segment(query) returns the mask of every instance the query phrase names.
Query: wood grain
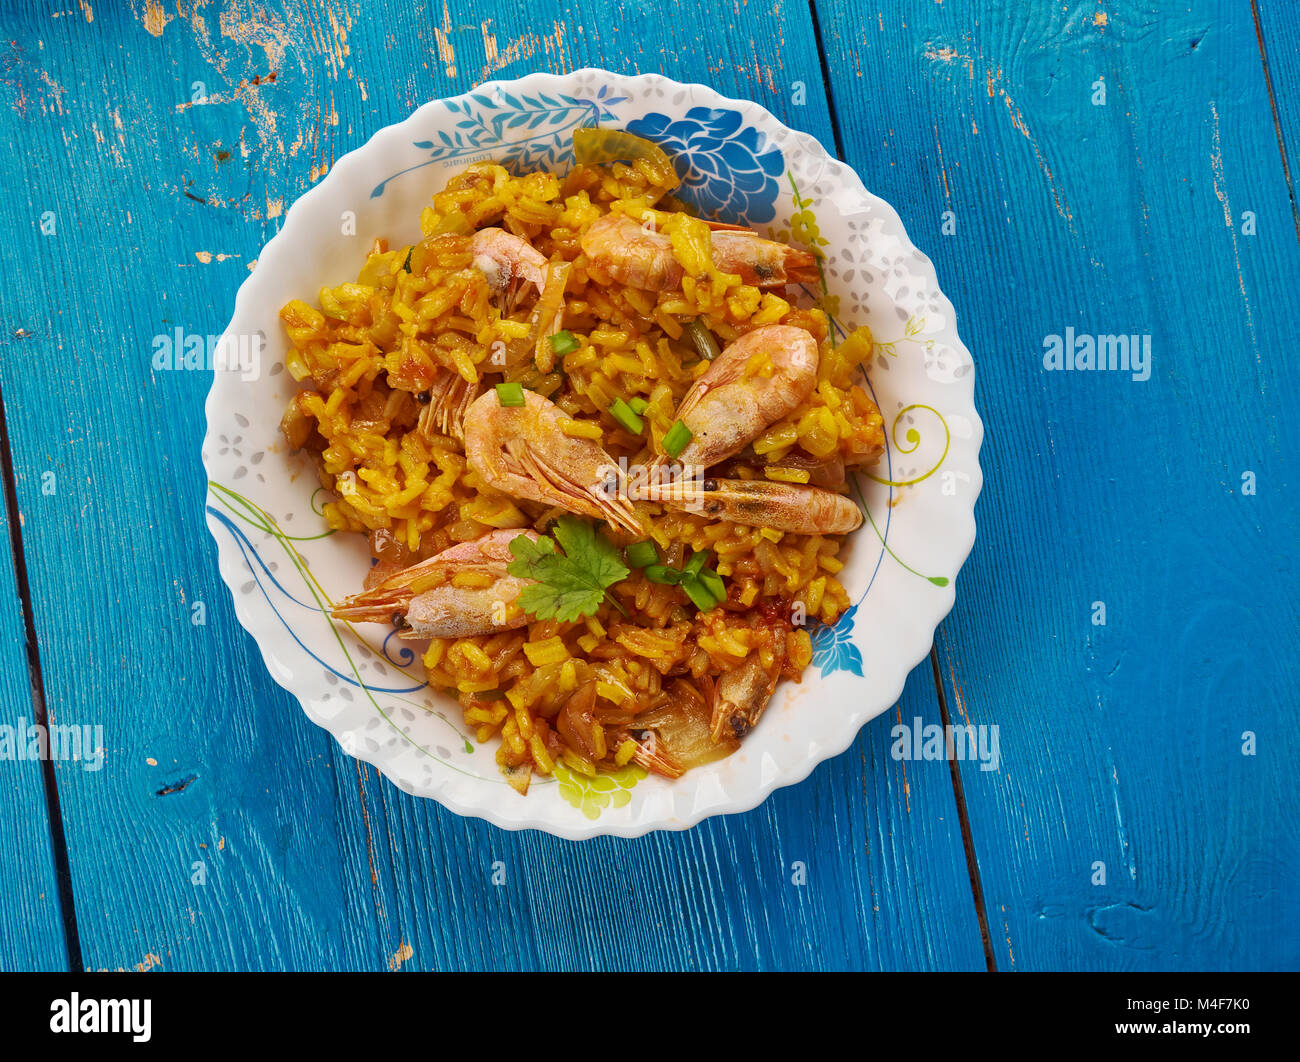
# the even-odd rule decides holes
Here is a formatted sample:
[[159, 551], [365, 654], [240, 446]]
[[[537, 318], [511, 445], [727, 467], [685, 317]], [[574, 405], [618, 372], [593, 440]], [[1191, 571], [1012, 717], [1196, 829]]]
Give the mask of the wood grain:
[[[13, 528], [10, 515], [0, 497], [0, 726], [10, 743], [0, 761], [0, 883], [0, 971], [62, 970], [67, 965], [41, 762], [26, 757], [32, 728], [37, 722], [30, 685], [25, 634], [10, 543]], [[19, 329], [6, 320], [4, 337], [0, 339], [0, 384], [6, 363], [10, 363], [23, 339], [12, 334]]]
[[1297, 200], [1296, 183], [1300, 178], [1300, 22], [1296, 21], [1294, 6], [1283, 0], [1251, 0], [1258, 43], [1265, 66], [1270, 109], [1273, 117], [1279, 152], [1282, 156], [1296, 235], [1300, 240], [1300, 204]]
[[[410, 945], [409, 968], [537, 969], [562, 970], [983, 969], [979, 932], [968, 890], [945, 763], [898, 764], [888, 760], [889, 728], [898, 714], [937, 722], [924, 667], [918, 669], [896, 712], [867, 726], [848, 753], [818, 768], [804, 784], [777, 792], [754, 813], [708, 821], [683, 834], [658, 834], [630, 841], [606, 838], [575, 844], [534, 832], [512, 836], [476, 821], [452, 819], [430, 802], [412, 802], [362, 767], [365, 810], [378, 882], [374, 903], [382, 907], [390, 949]], [[505, 883], [493, 885], [494, 863]]]
[[[829, 144], [832, 138], [808, 7], [803, 4], [674, 10], [638, 4], [533, 4], [527, 9], [407, 4], [390, 20], [376, 3], [239, 8], [138, 6], [131, 18], [106, 5], [85, 18], [12, 18], [3, 128], [27, 147], [18, 192], [1, 206], [16, 237], [0, 250], [7, 276], [20, 277], [5, 310], [36, 335], [21, 365], [4, 365], [20, 497], [34, 509], [40, 469], [58, 464], [63, 485], [30, 528], [34, 602], [51, 704], [107, 726], [112, 752], [101, 776], [59, 775], [85, 960], [89, 968], [187, 969], [588, 968], [982, 968], [983, 961], [946, 764], [897, 765], [886, 757], [889, 719], [877, 720], [849, 752], [749, 815], [712, 822], [686, 834], [572, 845], [540, 834], [511, 835], [410, 798], [345, 756], [268, 678], [249, 638], [235, 624], [202, 519], [204, 484], [198, 458], [208, 374], [150, 371], [151, 338], [174, 329], [219, 334], [247, 269], [289, 204], [343, 153], [424, 101], [464, 90], [485, 77], [601, 64], [622, 71], [654, 70], [754, 99]], [[900, 711], [937, 720], [935, 690], [924, 665], [911, 680]], [[61, 220], [57, 241], [36, 236], [28, 219], [49, 209]], [[490, 886], [494, 861], [505, 864], [506, 886]], [[809, 883], [793, 885], [793, 863], [804, 862]], [[206, 625], [191, 622], [201, 600]]]
[[[1300, 964], [1300, 832], [1295, 815], [1295, 694], [1300, 636], [1295, 592], [1296, 460], [1287, 436], [1299, 382], [1289, 315], [1300, 259], [1250, 8], [1195, 2], [1157, 16], [1130, 2], [1087, 8], [1016, 4], [923, 5], [863, 22], [851, 3], [818, 4], [847, 152], [869, 185], [893, 201], [953, 298], [977, 365], [977, 400], [987, 428], [978, 540], [938, 643], [948, 701], [962, 721], [1000, 726], [1003, 766], [994, 773], [965, 762], [961, 769], [999, 969], [1294, 968]], [[1044, 337], [1065, 332], [1151, 335], [1153, 370], [1146, 383], [1117, 372], [1044, 372]], [[944, 211], [955, 215], [956, 235], [940, 235]], [[1093, 626], [1094, 602], [1105, 602], [1106, 626]], [[1242, 755], [1246, 732], [1256, 735], [1256, 754]], [[1092, 103], [1103, 78], [1106, 104]], [[1258, 493], [1242, 492], [1251, 471]]]

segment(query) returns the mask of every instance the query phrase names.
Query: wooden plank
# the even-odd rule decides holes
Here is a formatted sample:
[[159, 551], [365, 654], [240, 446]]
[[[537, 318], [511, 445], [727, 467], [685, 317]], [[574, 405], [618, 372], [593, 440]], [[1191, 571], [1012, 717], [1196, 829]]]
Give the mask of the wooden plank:
[[[465, 90], [483, 77], [603, 63], [708, 81], [724, 92], [750, 96], [829, 143], [830, 128], [806, 6], [678, 10], [670, 21], [650, 9], [548, 3], [505, 14], [487, 5], [392, 7], [391, 19], [375, 3], [318, 10], [268, 4], [243, 14], [96, 11], [94, 22], [24, 18], [9, 79], [26, 101], [24, 166], [45, 179], [0, 208], [22, 217], [46, 208], [61, 216], [66, 244], [43, 244], [24, 227], [3, 253], [7, 275], [22, 276], [13, 304], [40, 337], [14, 387], [15, 456], [23, 470], [58, 461], [67, 472], [30, 549], [50, 697], [112, 721], [112, 766], [98, 780], [68, 779], [64, 810], [88, 967], [387, 969], [411, 944], [414, 965], [433, 967], [740, 966], [982, 966], [951, 790], [943, 772], [885, 762], [885, 719], [848, 754], [753, 814], [685, 834], [574, 847], [544, 836], [507, 834], [409, 798], [344, 756], [270, 681], [250, 640], [235, 626], [203, 524], [199, 448], [207, 373], [149, 371], [152, 338], [159, 333], [220, 333], [246, 269], [288, 205], [339, 156], [425, 100]], [[935, 718], [934, 688], [924, 667], [915, 675], [902, 711]], [[621, 952], [607, 910], [637, 925], [635, 954]], [[495, 859], [520, 888], [483, 895]], [[67, 601], [94, 602], [67, 639]], [[808, 862], [810, 887], [787, 884], [792, 862]], [[67, 298], [68, 262], [77, 263], [78, 297]], [[26, 500], [38, 489], [29, 471], [18, 485]], [[201, 600], [207, 625], [191, 623]]]
[[[965, 762], [962, 773], [999, 969], [1272, 968], [1300, 965], [1299, 854], [1293, 726], [1299, 638], [1294, 569], [1296, 458], [1285, 433], [1298, 396], [1288, 297], [1300, 265], [1250, 10], [1199, 2], [1156, 16], [1125, 2], [1099, 11], [997, 2], [979, 12], [927, 4], [862, 23], [847, 2], [818, 3], [849, 159], [896, 205], [956, 301], [964, 336], [975, 355], [987, 437], [977, 545], [938, 643], [949, 704], [963, 722], [1000, 726], [1001, 770], [986, 773]], [[1113, 371], [1044, 371], [1045, 338], [1070, 328], [1081, 334], [1150, 334], [1150, 379]], [[946, 211], [956, 234], [942, 235]]]
[[1279, 152], [1283, 158], [1296, 234], [1300, 239], [1300, 205], [1297, 201], [1296, 182], [1300, 177], [1300, 24], [1295, 17], [1294, 5], [1282, 0], [1251, 0], [1258, 43], [1265, 66], [1270, 107], [1273, 117]]
[[[4, 498], [0, 494], [0, 849], [5, 853], [0, 872], [0, 971], [64, 970], [68, 968], [41, 761], [29, 755], [40, 750], [41, 734], [33, 704], [24, 628], [10, 543], [14, 528]], [[6, 321], [6, 336], [0, 340], [0, 386], [15, 368], [23, 339], [12, 334], [23, 328], [18, 322]], [[93, 758], [81, 762], [93, 768]]]
[[760, 808], [741, 816], [708, 820], [692, 830], [627, 840], [601, 838], [576, 844], [538, 833], [506, 834], [476, 820], [455, 820], [429, 801], [413, 801], [362, 767], [361, 803], [378, 882], [375, 898], [393, 963], [407, 969], [542, 970], [813, 970], [984, 969], [984, 962], [945, 762], [891, 762], [890, 728], [898, 719], [937, 722], [928, 660], [916, 670], [896, 711], [869, 724], [848, 752], [818, 769], [802, 785], [778, 791]]

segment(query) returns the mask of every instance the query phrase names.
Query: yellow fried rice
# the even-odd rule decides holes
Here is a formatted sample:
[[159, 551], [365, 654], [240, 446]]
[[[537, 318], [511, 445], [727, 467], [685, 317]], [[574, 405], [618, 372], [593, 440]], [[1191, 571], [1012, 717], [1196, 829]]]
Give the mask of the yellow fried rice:
[[[643, 398], [651, 438], [662, 440], [685, 393], [709, 366], [684, 332], [697, 319], [723, 346], [751, 329], [776, 323], [806, 328], [821, 347], [817, 384], [805, 402], [761, 434], [726, 473], [734, 478], [808, 484], [812, 467], [851, 469], [873, 463], [885, 446], [880, 413], [854, 375], [872, 347], [865, 328], [833, 345], [823, 311], [717, 271], [709, 256], [709, 229], [665, 196], [676, 182], [651, 160], [578, 166], [563, 177], [543, 171], [515, 177], [498, 164], [477, 164], [451, 178], [420, 217], [424, 240], [392, 249], [379, 239], [356, 280], [321, 290], [315, 305], [294, 299], [280, 313], [292, 345], [286, 367], [303, 385], [284, 420], [286, 436], [315, 457], [321, 482], [334, 496], [323, 509], [331, 529], [367, 534], [378, 562], [370, 580], [497, 529], [548, 529], [562, 509], [509, 498], [477, 480], [458, 436], [420, 428], [420, 410], [434, 379], [449, 371], [475, 386], [515, 380], [547, 397], [614, 458], [634, 462], [647, 446], [607, 412], [615, 399]], [[514, 630], [431, 641], [423, 659], [432, 686], [453, 692], [480, 744], [499, 738], [497, 760], [510, 783], [524, 793], [533, 774], [552, 774], [557, 763], [587, 776], [637, 760], [670, 775], [736, 748], [725, 739], [710, 754], [687, 733], [688, 752], [644, 758], [633, 735], [675, 698], [708, 702], [716, 679], [751, 658], [796, 681], [812, 659], [808, 622], [833, 623], [850, 602], [838, 579], [843, 536], [782, 533], [638, 501], [637, 510], [666, 564], [679, 566], [692, 551], [711, 550], [728, 590], [723, 605], [698, 613], [679, 586], [653, 583], [638, 569], [610, 590], [628, 615], [605, 602], [596, 614], [571, 622], [540, 620]], [[502, 368], [492, 353], [529, 338], [529, 308], [503, 306], [472, 259], [470, 233], [492, 225], [524, 238], [549, 261], [571, 263], [564, 290], [563, 323], [578, 347], [546, 366], [529, 359]], [[678, 290], [657, 292], [603, 283], [579, 247], [585, 228], [611, 210], [642, 216], [651, 209], [686, 271]], [[580, 725], [560, 713], [568, 697], [594, 683], [596, 701]], [[615, 545], [626, 546], [631, 536], [608, 525], [601, 530]]]

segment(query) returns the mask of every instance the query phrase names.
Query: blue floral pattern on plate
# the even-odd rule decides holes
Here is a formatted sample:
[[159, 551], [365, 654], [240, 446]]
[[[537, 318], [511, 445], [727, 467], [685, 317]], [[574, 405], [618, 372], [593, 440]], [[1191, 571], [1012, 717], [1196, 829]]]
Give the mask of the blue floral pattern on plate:
[[826, 676], [838, 671], [845, 671], [863, 677], [863, 663], [860, 650], [851, 638], [856, 614], [861, 602], [858, 602], [843, 613], [833, 626], [820, 625], [812, 635], [813, 663]]
[[572, 130], [617, 120], [612, 108], [628, 98], [611, 94], [608, 86], [601, 86], [590, 99], [562, 94], [513, 94], [500, 88], [472, 93], [465, 98], [443, 101], [449, 111], [460, 116], [452, 131], [440, 130], [435, 139], [413, 142], [413, 146], [430, 152], [428, 160], [388, 176], [371, 191], [371, 198], [381, 197], [390, 181], [424, 167], [464, 159], [479, 161], [491, 159], [515, 172], [541, 169], [557, 169], [572, 162]]
[[676, 121], [654, 111], [627, 124], [628, 131], [660, 144], [673, 159], [683, 183], [676, 195], [702, 214], [749, 225], [770, 222], [775, 218], [780, 176], [786, 171], [783, 154], [758, 128], [743, 125], [742, 112], [728, 109], [696, 107]]

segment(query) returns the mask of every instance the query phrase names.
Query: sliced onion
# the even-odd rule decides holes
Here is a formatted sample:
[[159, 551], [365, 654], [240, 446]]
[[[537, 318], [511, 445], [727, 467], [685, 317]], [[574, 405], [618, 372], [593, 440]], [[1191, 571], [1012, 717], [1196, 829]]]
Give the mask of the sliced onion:
[[460, 210], [456, 209], [443, 216], [430, 232], [428, 236], [450, 235], [468, 235], [473, 229], [468, 217]]
[[681, 183], [671, 159], [658, 144], [623, 130], [596, 128], [581, 128], [574, 131], [573, 142], [575, 158], [579, 164], [595, 164], [622, 161], [646, 160], [650, 162], [663, 178], [657, 183], [669, 190], [677, 188]]
[[728, 738], [715, 743], [711, 735], [711, 709], [704, 696], [693, 684], [679, 678], [669, 687], [670, 699], [659, 708], [639, 714], [632, 729], [647, 729], [655, 731], [661, 749], [676, 763], [686, 770], [724, 758], [736, 750], [739, 743]]
[[559, 330], [553, 327], [563, 310], [565, 289], [572, 263], [560, 260], [553, 260], [547, 265], [543, 283], [543, 292], [536, 305], [534, 312], [534, 327], [536, 334], [534, 353], [534, 361], [541, 373], [548, 374], [553, 369], [556, 355], [550, 343], [552, 332]]
[[555, 728], [570, 747], [590, 759], [600, 759], [595, 720], [593, 714], [596, 696], [596, 682], [592, 680], [579, 687], [568, 699], [555, 718]]

